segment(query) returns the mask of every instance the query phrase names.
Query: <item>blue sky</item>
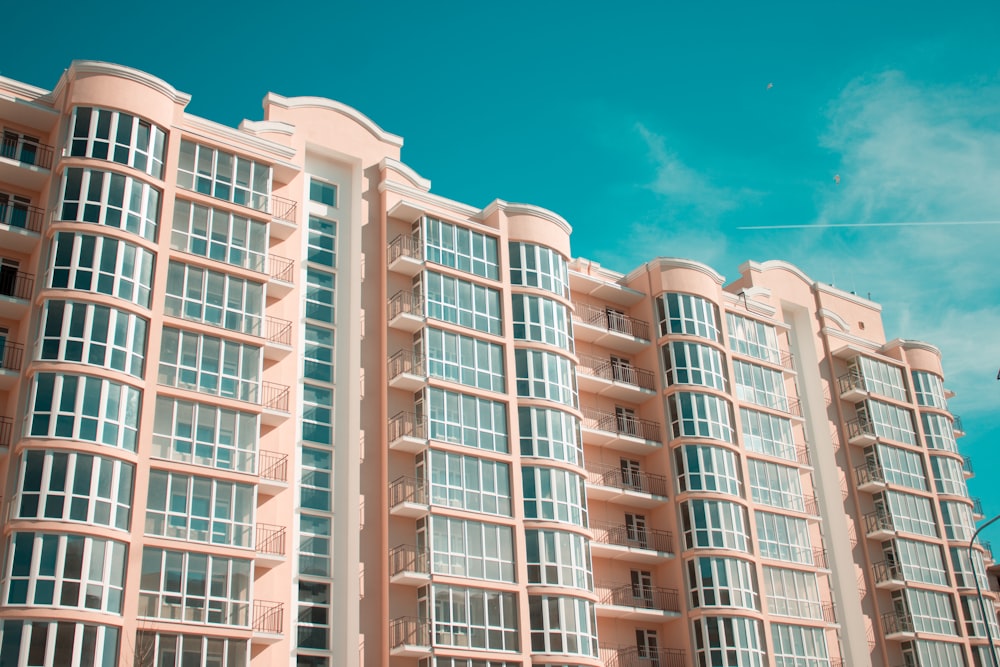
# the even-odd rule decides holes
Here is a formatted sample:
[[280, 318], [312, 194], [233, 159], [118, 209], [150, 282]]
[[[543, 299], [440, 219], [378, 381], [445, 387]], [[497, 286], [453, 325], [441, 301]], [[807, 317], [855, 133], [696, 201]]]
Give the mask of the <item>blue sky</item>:
[[[730, 279], [744, 260], [789, 260], [814, 278], [882, 302], [887, 335], [926, 340], [942, 347], [953, 411], [963, 416], [968, 435], [959, 442], [979, 473], [970, 484], [991, 515], [1000, 511], [1000, 490], [988, 483], [1000, 463], [1000, 383], [995, 379], [1000, 363], [1000, 224], [821, 229], [824, 224], [1000, 220], [1000, 45], [995, 36], [1000, 4], [974, 1], [953, 10], [938, 2], [796, 2], [527, 3], [291, 2], [279, 5], [295, 18], [275, 15], [264, 3], [174, 3], [169, 13], [153, 3], [103, 2], [83, 8], [65, 3], [15, 3], [5, 9], [0, 74], [48, 88], [75, 57], [108, 60], [149, 71], [193, 96], [189, 111], [233, 126], [245, 117], [257, 120], [264, 92], [331, 97], [359, 109], [388, 131], [404, 136], [403, 158], [445, 196], [480, 207], [495, 198], [539, 204], [563, 215], [574, 227], [573, 252], [623, 272], [656, 254], [704, 260]], [[805, 225], [802, 229], [747, 231], [740, 226]]]

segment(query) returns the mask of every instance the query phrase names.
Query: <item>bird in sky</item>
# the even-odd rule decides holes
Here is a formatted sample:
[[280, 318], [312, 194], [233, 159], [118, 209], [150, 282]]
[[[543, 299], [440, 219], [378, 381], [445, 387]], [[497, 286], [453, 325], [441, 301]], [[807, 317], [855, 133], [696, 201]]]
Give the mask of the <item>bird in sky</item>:
[[773, 88], [774, 86], [774, 84], [769, 82], [766, 87], [766, 90], [769, 90]]
[[835, 174], [833, 178], [834, 182], [839, 185], [841, 178], [839, 174]]

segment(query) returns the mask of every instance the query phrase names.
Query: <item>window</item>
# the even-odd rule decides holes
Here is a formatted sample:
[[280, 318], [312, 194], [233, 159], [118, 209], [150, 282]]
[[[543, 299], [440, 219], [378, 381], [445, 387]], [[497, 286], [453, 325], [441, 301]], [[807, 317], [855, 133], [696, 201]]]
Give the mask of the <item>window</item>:
[[[986, 625], [983, 621], [982, 612], [978, 598], [970, 596], [961, 596], [961, 604], [966, 632], [970, 637], [987, 637]], [[994, 602], [988, 598], [984, 599], [991, 635], [995, 639], [1000, 636]], [[953, 631], [947, 634], [955, 634]]]
[[251, 402], [257, 402], [261, 364], [261, 348], [192, 332], [164, 327], [161, 343], [159, 371], [157, 379], [160, 384]]
[[177, 182], [178, 187], [262, 211], [268, 210], [271, 186], [271, 168], [265, 164], [182, 139], [181, 141]]
[[813, 556], [807, 520], [790, 516], [757, 511], [755, 514], [757, 529], [758, 546], [762, 557], [770, 559], [803, 564], [813, 564]]
[[686, 549], [703, 548], [721, 548], [748, 552], [746, 509], [734, 503], [722, 501], [697, 499], [680, 503], [680, 514]]
[[720, 338], [716, 306], [709, 301], [692, 295], [676, 293], [666, 293], [656, 298], [656, 305], [660, 335], [677, 334], [696, 336], [718, 342]]
[[63, 221], [73, 221], [93, 223], [121, 229], [140, 236], [150, 241], [156, 241], [162, 193], [159, 189], [125, 175], [97, 170], [71, 167], [65, 170], [59, 219]]
[[740, 412], [741, 426], [744, 444], [747, 450], [796, 462], [797, 458], [791, 420], [781, 417], [741, 407]]
[[31, 229], [39, 232], [42, 223], [43, 211], [31, 206], [31, 199], [27, 197], [0, 192], [0, 224], [22, 229]]
[[428, 371], [431, 376], [491, 391], [505, 392], [505, 385], [503, 362], [503, 346], [463, 335], [428, 327], [423, 333], [426, 344], [428, 363]]
[[898, 401], [907, 401], [907, 395], [902, 373], [898, 367], [878, 360], [862, 356], [857, 360], [857, 365], [850, 370], [860, 373], [864, 386], [867, 391], [894, 399]]
[[134, 472], [134, 466], [117, 460], [83, 453], [36, 450], [26, 450], [21, 457], [20, 482], [20, 493], [16, 500], [18, 519], [58, 520], [110, 527], [128, 531], [130, 525]]
[[157, 618], [195, 623], [249, 627], [249, 601], [252, 561], [202, 554], [152, 548], [147, 546], [143, 548], [138, 616], [142, 617]]
[[[892, 491], [885, 491], [883, 495], [891, 516], [893, 525], [896, 530], [931, 537], [937, 537], [937, 528], [930, 499], [909, 494]], [[878, 497], [876, 497], [876, 505], [879, 506]]]
[[146, 665], [168, 666], [193, 664], [220, 667], [248, 667], [249, 661], [248, 640], [185, 634], [174, 634], [139, 631], [136, 638], [134, 664], [138, 667]]
[[943, 381], [940, 377], [931, 373], [923, 371], [912, 371], [912, 377], [917, 405], [936, 408], [947, 410], [947, 402], [945, 396]]
[[968, 497], [968, 491], [962, 462], [953, 458], [942, 456], [931, 456], [930, 458], [936, 491], [941, 494], [954, 495]]
[[733, 370], [735, 382], [736, 395], [741, 400], [785, 412], [789, 412], [789, 404], [784, 384], [784, 378], [782, 372], [738, 360], [733, 360]]
[[335, 324], [335, 293], [336, 275], [328, 272], [319, 270], [312, 266], [307, 266], [306, 273], [305, 313], [306, 318], [329, 324]]
[[474, 396], [429, 387], [422, 398], [418, 398], [416, 414], [423, 414], [425, 402], [428, 416], [430, 438], [481, 449], [506, 453], [508, 449], [507, 432], [506, 404]]
[[713, 616], [700, 618], [693, 621], [693, 633], [696, 660], [694, 664], [700, 667], [764, 667], [764, 653], [759, 620], [741, 617], [717, 617]]
[[947, 416], [935, 413], [921, 412], [921, 419], [924, 431], [925, 446], [929, 449], [958, 453], [958, 447], [955, 435], [953, 421]]
[[553, 530], [525, 530], [528, 583], [535, 584], [572, 587], [589, 591], [593, 590], [593, 577], [590, 547], [588, 539], [578, 534]]
[[805, 503], [802, 491], [799, 469], [751, 458], [747, 460], [753, 501], [761, 504], [798, 511], [805, 511]]
[[950, 501], [941, 501], [939, 504], [947, 540], [964, 542], [967, 544], [972, 537], [975, 530], [975, 521], [972, 514], [972, 508], [966, 503]]
[[829, 667], [830, 663], [829, 659], [825, 631], [821, 628], [771, 623], [771, 627], [774, 650], [773, 663], [774, 667]]
[[421, 589], [421, 596], [425, 601], [428, 596], [432, 599], [433, 644], [437, 646], [453, 646], [465, 648], [511, 651], [519, 651], [517, 606], [515, 593], [454, 586], [435, 585]]
[[259, 429], [258, 415], [160, 396], [156, 400], [152, 456], [176, 461], [247, 473], [255, 473]]
[[245, 280], [226, 274], [176, 262], [169, 261], [164, 311], [167, 315], [183, 318], [256, 336], [262, 336], [261, 326], [264, 308], [264, 284]]
[[256, 504], [253, 485], [242, 484], [157, 470], [152, 470], [149, 477], [145, 529], [146, 534], [199, 542], [247, 548], [252, 547], [253, 509]]
[[678, 488], [680, 492], [691, 491], [724, 493], [741, 497], [740, 465], [737, 456], [733, 451], [722, 448], [706, 445], [686, 445], [675, 450], [678, 474]]
[[331, 572], [331, 549], [332, 523], [329, 517], [317, 516], [303, 512], [299, 517], [300, 525], [299, 559], [299, 574], [305, 576], [329, 577]]
[[858, 416], [863, 420], [867, 420], [873, 428], [876, 436], [890, 439], [907, 444], [916, 445], [912, 414], [909, 410], [876, 400], [868, 400], [858, 404]]
[[526, 518], [559, 521], [587, 527], [587, 515], [585, 483], [581, 476], [566, 470], [529, 466], [522, 466], [522, 478]]
[[174, 216], [171, 235], [171, 248], [263, 273], [267, 257], [268, 238], [267, 225], [230, 212], [205, 206], [177, 198], [174, 205]]
[[525, 340], [543, 343], [559, 347], [569, 352], [573, 352], [574, 346], [569, 314], [566, 306], [548, 298], [527, 294], [515, 293], [511, 295], [513, 318], [513, 335], [516, 340]]
[[973, 550], [970, 558], [970, 552], [966, 545], [961, 547], [950, 547], [950, 553], [952, 565], [955, 575], [956, 583], [959, 588], [975, 588], [977, 580], [981, 590], [989, 590], [989, 585], [987, 580], [983, 556], [981, 552]]
[[308, 223], [307, 250], [307, 261], [327, 267], [336, 267], [336, 252], [337, 222], [313, 216], [309, 216]]
[[38, 359], [49, 361], [71, 361], [116, 370], [141, 378], [143, 374], [147, 334], [147, 320], [136, 315], [110, 307], [97, 304], [59, 300], [48, 300], [44, 303], [40, 333]]
[[303, 440], [323, 445], [333, 446], [333, 389], [306, 383], [302, 384], [302, 436]]
[[764, 566], [763, 573], [768, 611], [775, 615], [818, 620], [823, 618], [818, 586], [817, 575], [813, 572]]
[[496, 238], [456, 225], [428, 217], [424, 219], [425, 240], [424, 250], [427, 261], [454, 268], [483, 277], [495, 280], [499, 278], [498, 263], [498, 243]]
[[12, 620], [0, 621], [0, 652], [4, 667], [58, 665], [70, 667], [114, 667], [118, 666], [119, 629], [115, 627], [62, 621], [57, 622]]
[[566, 260], [551, 248], [522, 242], [512, 242], [509, 244], [511, 285], [536, 287], [565, 298], [569, 298], [568, 266]]
[[574, 368], [570, 360], [557, 354], [538, 350], [515, 349], [516, 378], [517, 392], [518, 396], [551, 400], [572, 407], [577, 406], [577, 395]]
[[143, 119], [123, 112], [89, 107], [76, 107], [70, 124], [73, 129], [70, 144], [70, 156], [75, 157], [87, 157], [106, 160], [132, 167], [158, 179], [162, 178], [164, 148], [166, 135], [163, 129]]
[[429, 516], [432, 573], [494, 581], [515, 582], [512, 527], [441, 516]]
[[298, 611], [296, 619], [297, 629], [297, 648], [311, 650], [328, 650], [331, 646], [331, 622], [332, 618], [331, 597], [331, 584], [301, 580], [298, 583]]
[[427, 317], [456, 324], [494, 335], [502, 335], [502, 326], [500, 312], [500, 291], [485, 286], [432, 272], [425, 272], [423, 281], [426, 291]]
[[663, 360], [667, 385], [682, 384], [699, 385], [726, 391], [727, 383], [724, 362], [721, 352], [714, 348], [702, 344], [679, 341], [674, 341], [662, 347]]
[[726, 313], [729, 346], [735, 352], [775, 364], [781, 363], [781, 356], [776, 327], [732, 313]]
[[[921, 640], [915, 641], [903, 644], [903, 655], [907, 665], [931, 666], [936, 667], [966, 667], [963, 644]], [[982, 667], [987, 667], [993, 663], [988, 656]], [[974, 657], [978, 647], [972, 646]]]
[[316, 511], [329, 512], [332, 508], [332, 484], [331, 480], [333, 463], [332, 452], [328, 450], [302, 446], [301, 451], [301, 464], [302, 468], [300, 484], [300, 500], [302, 508]]
[[303, 353], [303, 374], [306, 379], [330, 383], [334, 382], [334, 364], [333, 360], [335, 332], [331, 329], [310, 324], [305, 325], [305, 343]]
[[883, 544], [883, 551], [887, 556], [887, 560], [893, 559], [897, 560], [902, 570], [903, 576], [906, 581], [910, 581], [944, 586], [949, 585], [945, 570], [941, 547], [935, 544], [909, 539], [898, 538], [890, 542]]
[[11, 606], [47, 606], [86, 609], [115, 614], [121, 614], [126, 552], [126, 543], [77, 535], [34, 532], [14, 532], [8, 541], [7, 563], [4, 575], [5, 604]]
[[71, 439], [97, 443], [135, 452], [141, 400], [141, 390], [100, 378], [59, 373], [37, 373], [33, 382], [28, 403], [31, 407], [26, 422], [29, 437]]
[[756, 578], [753, 564], [747, 561], [732, 558], [700, 557], [688, 561], [687, 566], [688, 583], [690, 592], [690, 604], [691, 608], [706, 607], [735, 607], [755, 610], [759, 610], [759, 602]]
[[555, 654], [568, 654], [598, 657], [597, 629], [595, 608], [592, 602], [586, 600], [563, 596], [529, 596], [529, 613], [531, 628], [531, 652]]
[[557, 410], [524, 406], [518, 408], [518, 420], [520, 432], [520, 441], [521, 455], [562, 461], [576, 465], [582, 465], [583, 457], [583, 450], [579, 435], [579, 425], [577, 419], [570, 414]]
[[128, 243], [110, 238], [70, 232], [58, 232], [52, 246], [51, 269], [47, 274], [47, 287], [92, 292], [114, 296], [136, 304], [145, 308], [149, 307], [154, 259], [153, 253]]
[[923, 459], [920, 453], [878, 443], [876, 447], [885, 478], [887, 483], [924, 491], [928, 490], [927, 482], [923, 465]]
[[310, 180], [309, 200], [332, 207], [337, 207], [337, 186], [333, 184], [322, 181], [312, 177]]
[[906, 588], [901, 591], [894, 591], [892, 596], [895, 604], [904, 599], [910, 613], [915, 631], [951, 635], [957, 635], [954, 613], [952, 606], [950, 594], [926, 590]]
[[712, 395], [683, 392], [668, 396], [668, 404], [670, 408], [672, 433], [674, 437], [706, 437], [732, 443], [733, 439], [733, 430], [731, 424], [731, 407], [727, 400]]
[[426, 455], [427, 477], [430, 481], [431, 502], [436, 505], [489, 514], [511, 516], [509, 466], [505, 463], [492, 461], [435, 450], [430, 450]]

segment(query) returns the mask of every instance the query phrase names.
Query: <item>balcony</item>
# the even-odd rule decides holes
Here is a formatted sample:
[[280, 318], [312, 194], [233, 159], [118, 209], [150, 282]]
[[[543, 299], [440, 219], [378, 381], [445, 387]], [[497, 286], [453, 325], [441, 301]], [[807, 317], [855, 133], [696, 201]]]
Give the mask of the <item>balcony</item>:
[[641, 648], [634, 646], [613, 647], [601, 646], [599, 650], [602, 663], [606, 667], [684, 667], [688, 665], [685, 651], [678, 649], [663, 649]]
[[35, 191], [41, 190], [50, 174], [50, 170], [53, 162], [54, 149], [50, 146], [5, 132], [0, 147], [0, 181], [25, 189]]
[[871, 493], [877, 492], [885, 488], [886, 484], [884, 472], [879, 463], [875, 461], [869, 461], [855, 467], [855, 474], [857, 486], [860, 491]]
[[850, 444], [862, 447], [870, 446], [876, 442], [878, 437], [875, 432], [874, 425], [865, 417], [861, 417], [848, 421], [846, 425], [847, 439]]
[[288, 488], [288, 455], [266, 450], [259, 450], [258, 455], [258, 493], [267, 496], [272, 496]]
[[0, 453], [8, 452], [12, 443], [13, 425], [13, 421], [10, 417], [0, 416]]
[[977, 497], [972, 497], [973, 509], [972, 508], [973, 517], [976, 521], [980, 521], [984, 519], [985, 515], [984, 510], [981, 499]]
[[848, 372], [838, 378], [839, 390], [841, 399], [853, 403], [857, 403], [868, 397], [868, 391], [865, 386], [865, 381], [858, 367], [851, 367]]
[[264, 347], [264, 358], [270, 360], [280, 360], [292, 351], [292, 325], [291, 321], [269, 316], [264, 321], [264, 331], [266, 343]]
[[270, 644], [283, 640], [283, 603], [260, 600], [253, 600], [253, 641]]
[[390, 513], [396, 516], [419, 518], [426, 515], [429, 510], [428, 497], [426, 485], [422, 479], [406, 476], [402, 476], [393, 481], [389, 488], [389, 497]]
[[17, 386], [20, 379], [20, 375], [24, 354], [24, 345], [18, 343], [6, 342], [0, 342], [0, 390], [9, 390]]
[[625, 560], [638, 563], [659, 563], [674, 557], [672, 533], [666, 531], [609, 523], [591, 523], [591, 530], [593, 537], [591, 543], [592, 554], [596, 557]]
[[597, 616], [601, 616], [635, 621], [660, 622], [680, 615], [678, 591], [674, 589], [648, 586], [638, 586], [628, 583], [619, 585], [595, 585], [595, 592], [599, 597], [596, 609]]
[[264, 408], [261, 417], [262, 423], [270, 425], [277, 425], [289, 417], [290, 403], [290, 387], [286, 385], [265, 381], [261, 383], [260, 405]]
[[625, 363], [608, 358], [603, 358], [586, 355], [581, 355], [577, 369], [578, 383], [581, 392], [587, 392], [613, 399], [634, 403], [640, 403], [655, 395], [655, 377], [652, 371], [634, 367]]
[[866, 534], [868, 538], [878, 540], [885, 540], [893, 537], [896, 531], [891, 517], [887, 512], [875, 510], [864, 515]]
[[389, 326], [411, 333], [416, 332], [424, 326], [425, 320], [423, 299], [419, 295], [404, 291], [400, 291], [390, 297], [387, 305]]
[[425, 450], [428, 444], [427, 420], [410, 412], [400, 412], [390, 418], [388, 425], [388, 443], [391, 450], [415, 454]]
[[974, 476], [974, 468], [970, 456], [962, 456], [962, 468], [964, 475], [966, 479], [970, 478]]
[[424, 267], [423, 244], [418, 235], [402, 234], [392, 239], [387, 248], [387, 263], [389, 271], [400, 273], [411, 278], [417, 275]]
[[595, 463], [587, 465], [587, 491], [588, 499], [600, 500], [635, 507], [649, 508], [657, 506], [667, 501], [669, 482], [665, 476], [653, 474], [625, 468], [619, 466]]
[[589, 408], [583, 408], [582, 437], [584, 444], [602, 447], [633, 454], [645, 455], [662, 448], [660, 423], [649, 420], [639, 419], [627, 413], [615, 413], [601, 411]]
[[649, 323], [623, 314], [614, 310], [587, 304], [574, 304], [574, 340], [588, 342], [615, 350], [630, 353], [641, 351], [649, 344], [650, 328]]
[[914, 628], [912, 618], [908, 612], [885, 612], [881, 617], [884, 634], [886, 639], [893, 640], [906, 640], [914, 638]]
[[963, 423], [961, 417], [953, 414], [953, 429], [957, 438], [965, 435], [965, 431]]
[[984, 559], [993, 562], [993, 553], [991, 543], [990, 541], [983, 540], [978, 542], [979, 546], [983, 549], [984, 553]]
[[399, 657], [410, 657], [414, 658], [427, 657], [431, 655], [431, 626], [429, 621], [414, 617], [402, 617], [390, 620], [389, 644], [391, 655]]
[[421, 550], [412, 545], [399, 545], [389, 551], [389, 570], [391, 583], [413, 586], [420, 586], [429, 582], [430, 578], [429, 555], [426, 550]]
[[886, 590], [894, 590], [906, 587], [906, 581], [902, 571], [901, 565], [895, 561], [886, 561], [882, 560], [873, 564], [873, 578], [877, 587]]
[[426, 361], [424, 356], [411, 350], [400, 350], [390, 357], [387, 364], [387, 372], [389, 387], [413, 393], [425, 387], [427, 378]]
[[272, 254], [269, 254], [267, 258], [267, 272], [269, 276], [269, 280], [267, 286], [267, 296], [281, 298], [290, 293], [294, 286], [294, 260]]
[[838, 622], [836, 614], [836, 609], [834, 603], [828, 601], [822, 603], [821, 608], [822, 617], [825, 622], [831, 624], [837, 624]]
[[297, 228], [297, 202], [274, 195], [270, 196], [270, 210], [272, 221], [270, 225], [270, 235], [274, 238], [282, 240], [287, 239]]
[[827, 551], [821, 547], [812, 550], [813, 559], [813, 563], [817, 569], [829, 570], [829, 563]]
[[28, 254], [38, 245], [43, 222], [44, 213], [43, 209], [20, 202], [9, 201], [0, 205], [0, 243], [6, 248], [21, 253]]
[[0, 318], [11, 319], [20, 319], [26, 314], [30, 306], [30, 301], [34, 292], [35, 275], [16, 271], [2, 271], [0, 275]]
[[270, 568], [286, 560], [286, 527], [261, 523], [255, 525], [255, 537], [256, 567]]

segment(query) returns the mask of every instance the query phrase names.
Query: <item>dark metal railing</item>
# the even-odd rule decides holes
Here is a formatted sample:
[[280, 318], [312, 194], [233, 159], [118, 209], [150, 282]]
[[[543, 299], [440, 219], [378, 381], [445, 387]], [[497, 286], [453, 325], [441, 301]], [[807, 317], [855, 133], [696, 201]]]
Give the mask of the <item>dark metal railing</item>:
[[411, 437], [423, 440], [427, 438], [427, 422], [426, 418], [418, 417], [415, 413], [403, 411], [398, 413], [389, 419], [388, 426], [388, 439], [390, 443], [401, 437]]
[[868, 461], [855, 467], [856, 482], [858, 486], [873, 483], [885, 484], [885, 477], [883, 469], [877, 461]]
[[390, 648], [397, 648], [401, 646], [430, 646], [430, 622], [416, 617], [402, 617], [390, 620]]
[[981, 516], [985, 515], [981, 499], [977, 497], [972, 497], [973, 510], [973, 514]]
[[260, 450], [258, 454], [258, 476], [262, 479], [287, 483], [288, 479], [288, 455], [266, 450]]
[[665, 553], [674, 553], [672, 534], [668, 531], [646, 528], [631, 527], [623, 524], [592, 522], [591, 529], [593, 536], [592, 542], [603, 544], [647, 549]]
[[904, 581], [904, 576], [900, 564], [897, 562], [883, 561], [873, 563], [873, 575], [876, 583], [882, 583], [890, 581]]
[[423, 244], [418, 236], [413, 234], [400, 234], [391, 241], [387, 247], [387, 263], [391, 263], [400, 257], [409, 257], [419, 261], [423, 261]]
[[255, 529], [255, 534], [256, 552], [262, 554], [284, 556], [286, 553], [285, 545], [286, 539], [286, 526], [281, 526], [261, 523], [257, 523]]
[[983, 540], [978, 542], [981, 547], [985, 550], [987, 556], [991, 561], [993, 558], [993, 553], [991, 543], [990, 541]]
[[823, 620], [828, 623], [837, 623], [837, 620], [835, 606], [833, 602], [823, 602], [821, 607]]
[[667, 477], [612, 465], [595, 463], [586, 465], [588, 482], [596, 485], [666, 497], [668, 493], [669, 483]]
[[429, 556], [426, 550], [422, 550], [412, 545], [399, 545], [390, 550], [389, 555], [389, 565], [390, 577], [405, 572], [412, 572], [424, 574], [429, 574]]
[[422, 298], [417, 294], [404, 291], [400, 291], [391, 296], [388, 302], [388, 318], [391, 320], [399, 315], [408, 314], [418, 317], [424, 317], [424, 306]]
[[814, 566], [824, 569], [829, 569], [829, 564], [827, 551], [822, 547], [813, 549], [812, 553]]
[[965, 473], [970, 474], [974, 474], [974, 468], [970, 457], [966, 455], [962, 457], [962, 468]]
[[424, 370], [425, 366], [425, 356], [411, 350], [404, 349], [397, 352], [390, 357], [387, 363], [387, 370], [389, 379], [392, 380], [404, 373], [413, 374], [423, 376], [426, 374]]
[[888, 612], [882, 614], [881, 618], [884, 632], [887, 635], [903, 632], [904, 633], [910, 633], [914, 632], [914, 628], [912, 618], [908, 613], [896, 612]]
[[291, 321], [269, 316], [265, 320], [265, 324], [266, 340], [273, 344], [290, 346], [292, 341], [292, 325]]
[[875, 510], [864, 515], [866, 529], [866, 533], [870, 533], [883, 530], [890, 531], [895, 531], [894, 525], [891, 517], [887, 512]]
[[965, 431], [961, 417], [953, 414], [953, 430], [957, 432], [965, 433]]
[[639, 586], [627, 583], [618, 585], [606, 585], [596, 584], [594, 588], [601, 604], [673, 612], [680, 612], [678, 591], [675, 589], [651, 586]]
[[275, 280], [287, 283], [292, 283], [294, 275], [294, 260], [276, 255], [268, 254], [268, 272], [271, 278]]
[[580, 374], [589, 375], [638, 387], [642, 389], [655, 390], [655, 377], [652, 371], [635, 367], [611, 360], [587, 355], [581, 355], [579, 364], [577, 369]]
[[31, 273], [13, 272], [0, 274], [0, 295], [26, 300], [30, 300], [33, 293], [35, 276]]
[[0, 369], [18, 372], [21, 370], [24, 354], [24, 345], [19, 343], [5, 342], [0, 345]]
[[265, 408], [285, 413], [289, 412], [290, 396], [290, 390], [289, 386], [266, 381], [261, 383], [261, 399], [260, 404]]
[[862, 418], [860, 417], [847, 422], [847, 434], [849, 440], [862, 435], [866, 435], [870, 437], [877, 437], [872, 423], [866, 417]]
[[254, 600], [253, 607], [253, 630], [257, 632], [262, 632], [272, 634], [283, 634], [283, 603], [260, 600]]
[[13, 424], [12, 418], [4, 416], [0, 416], [0, 447], [7, 447], [9, 448], [12, 442]]
[[574, 313], [579, 321], [613, 332], [620, 333], [636, 338], [648, 341], [650, 328], [648, 322], [610, 310], [589, 304], [576, 303], [574, 307]]
[[51, 169], [54, 152], [53, 147], [39, 142], [27, 141], [20, 137], [4, 136], [0, 145], [0, 156], [17, 161], [24, 165], [35, 166], [46, 169]]
[[838, 380], [841, 394], [854, 389], [862, 391], [866, 391], [865, 382], [859, 368], [853, 366], [849, 368], [848, 372], [840, 376]]
[[13, 228], [19, 228], [40, 233], [44, 216], [44, 210], [40, 208], [19, 202], [10, 202], [6, 204], [0, 204], [0, 224], [4, 224]]
[[286, 222], [296, 224], [297, 202], [271, 194], [270, 201], [271, 199], [270, 210], [272, 218]]
[[795, 460], [801, 465], [810, 465], [810, 458], [807, 445], [796, 445], [795, 448]]
[[633, 416], [602, 411], [589, 408], [583, 408], [583, 427], [598, 430], [659, 442], [661, 438], [661, 431], [659, 423], [650, 420], [640, 419]]
[[418, 504], [427, 504], [428, 500], [426, 483], [421, 479], [408, 476], [402, 476], [393, 481], [390, 485], [389, 490], [389, 503], [390, 507], [395, 507], [404, 502], [410, 502]]
[[685, 651], [678, 649], [657, 649], [633, 646], [621, 647], [600, 646], [600, 659], [605, 667], [686, 667], [687, 663]]

